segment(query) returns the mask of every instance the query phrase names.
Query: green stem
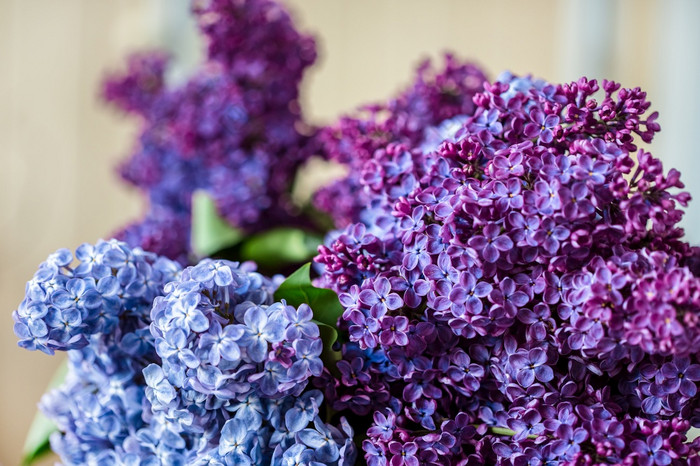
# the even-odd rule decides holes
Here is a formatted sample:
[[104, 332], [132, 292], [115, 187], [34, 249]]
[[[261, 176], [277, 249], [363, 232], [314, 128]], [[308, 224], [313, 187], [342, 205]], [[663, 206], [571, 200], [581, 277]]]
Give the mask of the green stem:
[[491, 432], [497, 435], [515, 436], [516, 432], [510, 429], [501, 427], [490, 427]]
[[[501, 427], [490, 427], [489, 429], [493, 434], [500, 435], [511, 436], [511, 437], [516, 435], [516, 432], [510, 429]], [[539, 436], [533, 435], [529, 435], [528, 438], [531, 439], [535, 439]]]

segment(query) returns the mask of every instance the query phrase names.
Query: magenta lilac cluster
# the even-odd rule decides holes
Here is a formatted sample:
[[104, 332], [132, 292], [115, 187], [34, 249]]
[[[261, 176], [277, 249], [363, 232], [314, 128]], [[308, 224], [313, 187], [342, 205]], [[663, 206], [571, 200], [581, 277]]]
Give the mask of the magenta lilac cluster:
[[[364, 152], [350, 145], [365, 168], [357, 178], [367, 207], [349, 217], [357, 221], [331, 235], [316, 260], [325, 266], [320, 283], [337, 291], [345, 310], [338, 324], [349, 336], [336, 376], [327, 372], [321, 386], [333, 409], [373, 418], [362, 446], [368, 465], [565, 464], [700, 464], [700, 442], [687, 440], [688, 429], [700, 425], [700, 360], [700, 280], [696, 274], [697, 252], [682, 241], [678, 221], [689, 198], [675, 170], [665, 173], [659, 160], [636, 146], [636, 139], [649, 143], [659, 129], [644, 92], [586, 78], [560, 85], [506, 74], [477, 93], [467, 117], [449, 119], [429, 131], [424, 141], [385, 141]], [[361, 134], [349, 140], [358, 144], [368, 139]], [[435, 143], [435, 133], [445, 135], [442, 143]]]
[[84, 244], [76, 250], [77, 264], [68, 250], [60, 250], [50, 256], [27, 285], [27, 296], [14, 314], [20, 345], [31, 350], [69, 350], [68, 374], [60, 387], [44, 396], [40, 407], [60, 428], [51, 438], [51, 446], [65, 464], [136, 465], [232, 464], [257, 465], [323, 464], [352, 466], [357, 455], [351, 426], [340, 416], [338, 428], [320, 418], [327, 414], [321, 391], [307, 388], [308, 380], [322, 373], [320, 331], [307, 304], [296, 308], [274, 300], [273, 294], [282, 277], [270, 279], [256, 273], [253, 264], [206, 260], [184, 270], [175, 262], [113, 240], [95, 245]]
[[[360, 221], [369, 202], [376, 203], [380, 202], [375, 193], [368, 195], [364, 186], [371, 186], [381, 167], [377, 163], [378, 151], [385, 149], [391, 143], [402, 143], [413, 147], [424, 141], [438, 143], [444, 139], [438, 126], [442, 121], [473, 114], [475, 106], [471, 98], [482, 89], [486, 77], [483, 72], [473, 64], [460, 61], [451, 55], [446, 55], [444, 69], [438, 70], [427, 60], [418, 69], [414, 83], [395, 98], [385, 103], [365, 106], [358, 115], [342, 117], [337, 123], [322, 130], [319, 135], [324, 155], [331, 160], [347, 166], [349, 170], [348, 176], [319, 190], [315, 195], [315, 205], [332, 217], [338, 227]], [[384, 203], [391, 204], [396, 193], [387, 191], [382, 194], [387, 198]], [[399, 160], [394, 170], [402, 170]], [[404, 186], [397, 186], [398, 190], [403, 190]]]
[[267, 0], [213, 0], [206, 2], [194, 2], [193, 11], [208, 42], [207, 59], [185, 84], [173, 87], [166, 86], [167, 59], [162, 53], [138, 54], [130, 57], [126, 71], [107, 78], [103, 91], [105, 99], [125, 111], [138, 115], [143, 123], [135, 153], [121, 167], [122, 178], [147, 194], [150, 207], [145, 218], [120, 232], [117, 236], [130, 244], [185, 262], [189, 249], [191, 197], [194, 190], [206, 190], [214, 200], [221, 215], [233, 225], [247, 231], [256, 231], [273, 225], [297, 223], [289, 195], [296, 170], [314, 151], [312, 129], [302, 122], [298, 101], [299, 85], [304, 71], [316, 58], [314, 40], [296, 31], [287, 12], [274, 2]]

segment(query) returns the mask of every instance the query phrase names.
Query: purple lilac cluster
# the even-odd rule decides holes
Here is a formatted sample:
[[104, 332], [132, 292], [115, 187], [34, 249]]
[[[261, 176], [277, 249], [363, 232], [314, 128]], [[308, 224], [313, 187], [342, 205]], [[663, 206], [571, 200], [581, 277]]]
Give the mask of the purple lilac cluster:
[[[350, 334], [336, 376], [326, 373], [319, 383], [333, 409], [373, 417], [363, 447], [368, 465], [521, 464], [700, 464], [700, 441], [687, 441], [689, 427], [700, 426], [700, 361], [700, 279], [695, 273], [698, 253], [681, 240], [682, 231], [677, 225], [688, 199], [676, 170], [664, 173], [660, 161], [635, 145], [636, 138], [648, 143], [660, 128], [642, 90], [622, 88], [613, 82], [582, 79], [562, 86], [507, 74], [474, 96], [475, 109], [467, 119], [449, 120], [425, 133], [430, 136], [416, 144], [389, 143], [370, 154], [372, 169], [362, 173], [362, 186], [369, 207], [354, 218], [363, 219], [332, 235], [315, 260], [325, 266], [320, 283], [337, 291], [345, 310], [338, 324]], [[430, 134], [446, 133], [444, 142], [436, 144]]]
[[52, 447], [66, 464], [147, 465], [223, 464], [306, 464], [353, 465], [357, 455], [352, 429], [343, 417], [338, 428], [323, 421], [323, 393], [306, 387], [311, 378], [322, 375], [321, 342], [311, 309], [305, 304], [295, 308], [274, 300], [273, 294], [282, 277], [269, 279], [255, 272], [254, 265], [206, 260], [183, 271], [177, 263], [114, 240], [79, 247], [75, 255], [80, 263], [73, 265], [73, 254], [63, 249], [50, 256], [27, 285], [27, 296], [14, 314], [20, 346], [47, 351], [68, 350], [70, 370], [62, 386], [44, 396], [40, 407], [58, 425], [60, 432], [51, 437]]
[[[367, 205], [391, 204], [400, 193], [380, 190], [385, 199], [380, 199], [374, 188], [379, 181], [379, 160], [387, 156], [383, 153], [390, 143], [402, 143], [413, 147], [422, 141], [438, 143], [445, 139], [442, 133], [450, 130], [448, 122], [441, 128], [436, 128], [440, 122], [457, 117], [461, 119], [474, 112], [473, 96], [483, 89], [484, 73], [473, 64], [461, 62], [451, 55], [446, 55], [444, 69], [437, 71], [428, 60], [418, 68], [414, 83], [397, 97], [386, 103], [365, 106], [359, 115], [342, 117], [335, 125], [323, 129], [319, 135], [325, 156], [331, 160], [347, 166], [349, 170], [348, 176], [319, 190], [315, 195], [314, 203], [317, 207], [331, 216], [337, 226], [344, 227], [349, 224], [361, 221], [372, 224], [364, 218]], [[396, 186], [398, 191], [404, 191], [407, 186]], [[402, 169], [400, 160], [394, 171]]]
[[289, 194], [296, 170], [314, 151], [313, 129], [303, 124], [298, 103], [299, 84], [305, 69], [314, 62], [316, 55], [314, 41], [296, 31], [287, 12], [270, 0], [211, 0], [204, 2], [194, 2], [193, 10], [208, 41], [208, 55], [197, 73], [184, 84], [173, 88], [166, 86], [167, 59], [162, 53], [138, 54], [130, 58], [125, 72], [111, 76], [105, 82], [103, 92], [105, 99], [125, 111], [138, 115], [143, 122], [136, 152], [120, 168], [124, 179], [147, 194], [150, 205], [148, 213], [143, 220], [125, 228], [117, 236], [130, 244], [185, 262], [189, 251], [191, 197], [195, 190], [206, 190], [214, 200], [222, 216], [233, 225], [249, 232], [280, 224], [294, 224], [300, 221], [295, 215]]

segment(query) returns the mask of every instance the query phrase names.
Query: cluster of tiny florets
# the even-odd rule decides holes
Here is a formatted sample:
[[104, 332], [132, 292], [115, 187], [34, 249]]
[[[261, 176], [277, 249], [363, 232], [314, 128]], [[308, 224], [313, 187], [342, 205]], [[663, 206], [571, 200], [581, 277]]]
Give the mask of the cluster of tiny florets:
[[177, 263], [138, 248], [132, 249], [122, 242], [111, 240], [81, 245], [74, 254], [64, 248], [50, 255], [27, 284], [25, 298], [13, 315], [20, 346], [52, 354], [56, 351], [68, 351], [69, 371], [61, 386], [45, 395], [41, 403], [42, 411], [56, 423], [61, 433], [52, 436], [52, 448], [68, 464], [82, 464], [105, 457], [127, 444], [134, 434], [143, 427], [144, 389], [142, 371], [144, 367], [160, 360], [154, 350], [154, 340], [150, 332], [150, 312], [154, 298], [162, 294], [164, 285], [180, 276], [181, 268]]
[[20, 338], [20, 346], [32, 350], [40, 350], [52, 355], [55, 350], [81, 349], [90, 344], [92, 336], [113, 333], [117, 326], [121, 326], [119, 339], [138, 339], [134, 333], [147, 326], [154, 296], [162, 294], [164, 284], [174, 279], [180, 272], [180, 266], [174, 262], [138, 248], [132, 249], [123, 243], [112, 240], [101, 241], [95, 245], [85, 244], [78, 247], [74, 255], [67, 249], [58, 250], [42, 263], [32, 279], [26, 285], [25, 298], [13, 314], [15, 322], [15, 332]]
[[27, 296], [14, 314], [16, 331], [22, 347], [46, 351], [68, 350], [69, 360], [66, 380], [42, 399], [41, 408], [57, 425], [60, 431], [52, 437], [52, 448], [66, 464], [141, 464], [146, 465], [201, 464], [293, 464], [301, 460], [339, 466], [354, 464], [356, 453], [351, 426], [341, 417], [339, 429], [324, 422], [323, 393], [306, 387], [310, 379], [322, 375], [323, 364], [319, 357], [323, 347], [311, 308], [303, 304], [296, 308], [274, 300], [273, 294], [282, 277], [269, 279], [255, 272], [253, 264], [206, 260], [184, 270], [175, 262], [114, 240], [77, 248], [77, 265], [68, 250], [59, 250], [45, 261], [27, 286]]
[[165, 76], [168, 60], [161, 52], [132, 55], [125, 73], [111, 76], [105, 82], [103, 93], [106, 100], [126, 111], [141, 116], [142, 127], [135, 153], [121, 167], [122, 177], [148, 195], [149, 210], [144, 219], [124, 229], [116, 236], [134, 246], [140, 246], [186, 263], [190, 245], [191, 198], [194, 190], [205, 190], [214, 200], [221, 215], [233, 225], [247, 231], [255, 231], [280, 223], [293, 223], [297, 221], [289, 195], [297, 168], [314, 152], [313, 129], [303, 123], [297, 100], [302, 73], [316, 58], [314, 40], [296, 31], [287, 12], [274, 2], [267, 0], [212, 0], [205, 2], [195, 2], [194, 12], [209, 46], [206, 61], [185, 84], [168, 88]]
[[[438, 71], [428, 60], [420, 66], [413, 84], [397, 97], [386, 103], [365, 106], [359, 116], [343, 116], [337, 123], [321, 130], [318, 138], [322, 143], [322, 153], [329, 159], [348, 167], [348, 175], [315, 192], [315, 205], [333, 218], [336, 226], [343, 226], [360, 221], [371, 222], [362, 217], [366, 215], [364, 211], [369, 203], [376, 204], [380, 202], [376, 192], [369, 196], [365, 187], [376, 184], [383, 168], [378, 158], [389, 143], [403, 143], [413, 147], [422, 141], [427, 144], [443, 142], [444, 137], [440, 128], [436, 128], [441, 122], [459, 116], [474, 113], [473, 95], [482, 90], [486, 77], [480, 69], [471, 63], [464, 63], [450, 55], [446, 55], [444, 69]], [[397, 186], [396, 192], [382, 191], [387, 205], [392, 203], [393, 199], [405, 186]], [[392, 167], [393, 171], [400, 171], [402, 161], [398, 160], [397, 165]]]
[[457, 115], [426, 131], [424, 140], [412, 144], [396, 139], [359, 155], [364, 206], [352, 215], [356, 222], [331, 234], [315, 260], [325, 266], [319, 283], [338, 291], [345, 311], [338, 324], [350, 334], [336, 375], [326, 374], [326, 398], [335, 409], [373, 417], [363, 449], [370, 465], [457, 464], [684, 464], [698, 460], [698, 442], [687, 443], [687, 429], [698, 424], [700, 279], [693, 273], [696, 253], [682, 241], [678, 221], [689, 198], [675, 170], [665, 174], [659, 161], [635, 145], [635, 137], [649, 143], [659, 127], [642, 91], [584, 79], [562, 86], [507, 74], [474, 96], [472, 112]]
[[148, 365], [143, 371], [146, 385], [145, 395], [151, 406], [152, 423], [163, 427], [170, 437], [181, 443], [181, 450], [200, 441], [196, 451], [178, 451], [184, 458], [242, 464], [283, 464], [287, 457], [302, 457], [328, 464], [349, 464], [356, 453], [352, 444], [352, 430], [344, 423], [341, 431], [324, 423], [318, 418], [324, 397], [318, 390], [304, 391], [310, 378], [322, 375], [323, 365], [320, 356], [323, 346], [311, 309], [304, 303], [297, 308], [273, 300], [273, 293], [279, 280], [270, 280], [255, 272], [250, 265], [223, 261], [206, 260], [184, 270], [179, 280], [166, 285], [164, 296], [155, 299], [151, 315], [155, 349], [163, 362]]

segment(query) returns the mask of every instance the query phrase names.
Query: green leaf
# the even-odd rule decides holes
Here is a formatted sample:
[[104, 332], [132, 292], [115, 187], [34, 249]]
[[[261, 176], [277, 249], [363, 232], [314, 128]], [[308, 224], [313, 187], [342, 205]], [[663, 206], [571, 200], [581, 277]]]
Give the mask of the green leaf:
[[206, 192], [201, 190], [193, 192], [192, 203], [192, 216], [191, 243], [193, 251], [200, 257], [207, 257], [220, 250], [233, 246], [242, 240], [244, 236], [240, 230], [234, 228], [225, 220], [219, 215], [214, 202]]
[[[57, 426], [41, 412], [37, 411], [27, 435], [23, 449], [23, 465], [31, 465], [33, 462], [51, 452], [49, 440], [50, 435], [57, 430]], [[47, 388], [47, 391], [60, 385], [64, 380], [68, 371], [67, 361], [64, 360], [54, 374]]]
[[320, 357], [323, 362], [325, 367], [328, 368], [333, 375], [340, 377], [340, 373], [336, 366], [337, 362], [341, 360], [342, 356], [341, 352], [333, 349], [333, 346], [338, 339], [338, 332], [336, 328], [315, 320], [312, 321], [318, 325], [323, 345], [323, 349]]
[[320, 237], [296, 228], [283, 227], [267, 231], [249, 238], [243, 243], [240, 251], [242, 260], [251, 260], [264, 267], [285, 264], [297, 264], [308, 260], [315, 255], [318, 247], [323, 242]]
[[314, 319], [335, 329], [337, 325], [337, 321], [343, 312], [343, 308], [338, 299], [337, 294], [333, 291], [328, 289], [316, 288], [311, 284], [310, 273], [310, 268], [311, 264], [307, 263], [292, 274], [281, 284], [275, 293], [276, 302], [284, 298], [289, 305], [297, 307], [304, 302], [309, 305], [313, 311]]

